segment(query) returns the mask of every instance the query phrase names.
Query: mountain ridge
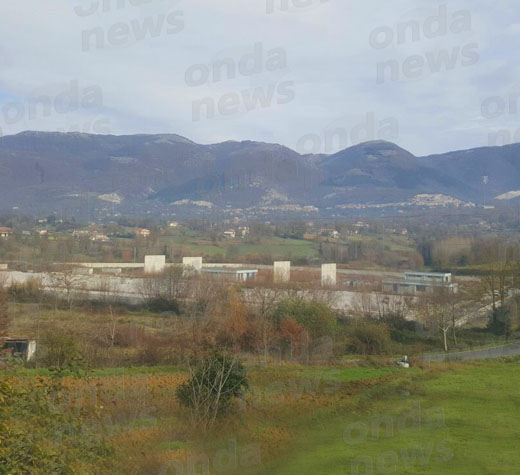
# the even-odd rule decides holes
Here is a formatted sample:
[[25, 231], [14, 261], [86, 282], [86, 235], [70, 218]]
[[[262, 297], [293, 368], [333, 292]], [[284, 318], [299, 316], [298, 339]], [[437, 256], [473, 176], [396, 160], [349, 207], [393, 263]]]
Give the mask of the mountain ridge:
[[[354, 205], [411, 202], [416, 195], [445, 195], [466, 202], [482, 204], [493, 202], [493, 198], [520, 189], [520, 143], [498, 147], [481, 147], [419, 157], [394, 143], [380, 140], [357, 144], [332, 154], [301, 154], [281, 144], [248, 140], [223, 142], [203, 145], [177, 134], [102, 135], [85, 133], [24, 131], [17, 134], [3, 137], [0, 142], [0, 197], [3, 211], [14, 208], [29, 212], [52, 212], [59, 208], [71, 214], [81, 213], [82, 200], [93, 198], [94, 208], [106, 208], [107, 202], [96, 198], [114, 193], [122, 199], [111, 205], [121, 213], [167, 213], [173, 202], [210, 202], [217, 209], [258, 209], [294, 206], [329, 210]], [[175, 204], [176, 213], [181, 205]]]

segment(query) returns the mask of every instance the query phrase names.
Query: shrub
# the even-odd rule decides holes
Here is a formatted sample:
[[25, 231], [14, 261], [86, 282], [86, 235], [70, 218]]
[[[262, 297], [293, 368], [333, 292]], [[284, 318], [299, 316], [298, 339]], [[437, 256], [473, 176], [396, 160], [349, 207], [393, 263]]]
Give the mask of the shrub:
[[38, 279], [32, 278], [23, 283], [18, 283], [14, 282], [10, 285], [8, 290], [10, 295], [15, 298], [16, 301], [21, 302], [40, 302], [43, 295], [43, 289], [42, 282]]
[[275, 313], [278, 322], [288, 318], [293, 318], [306, 329], [312, 338], [315, 339], [334, 334], [336, 326], [336, 316], [332, 308], [328, 305], [321, 302], [309, 301], [297, 298], [287, 298], [279, 303], [276, 308]]
[[6, 375], [0, 378], [0, 474], [47, 474], [84, 473], [77, 470], [80, 465], [92, 463], [96, 464], [103, 461], [113, 453], [106, 441], [103, 432], [87, 422], [92, 422], [81, 409], [64, 403], [62, 399], [65, 391], [60, 379], [37, 378], [24, 380], [18, 377], [10, 377]]
[[359, 322], [354, 325], [350, 331], [348, 350], [356, 354], [369, 355], [381, 355], [389, 352], [391, 344], [390, 333], [387, 325], [364, 322]]
[[488, 329], [494, 334], [498, 336], [504, 336], [507, 338], [511, 337], [513, 321], [512, 323], [512, 313], [509, 307], [503, 306], [492, 311], [488, 324]]
[[233, 400], [241, 396], [249, 387], [245, 370], [243, 366], [237, 359], [217, 351], [210, 352], [210, 354], [197, 359], [190, 366], [190, 379], [179, 387], [176, 392], [177, 397], [181, 405], [189, 409], [192, 422], [198, 428], [207, 430], [211, 428], [219, 417], [223, 416], [230, 412]]
[[49, 332], [44, 336], [42, 344], [43, 348], [39, 350], [38, 361], [45, 366], [55, 368], [59, 370], [68, 369], [77, 369], [83, 366], [83, 357], [78, 348], [76, 338], [72, 335], [54, 332]]

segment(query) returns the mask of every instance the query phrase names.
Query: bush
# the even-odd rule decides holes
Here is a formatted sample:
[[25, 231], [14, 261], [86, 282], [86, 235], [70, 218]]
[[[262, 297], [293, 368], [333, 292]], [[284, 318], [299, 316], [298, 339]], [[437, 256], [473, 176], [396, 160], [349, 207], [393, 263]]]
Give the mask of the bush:
[[155, 297], [157, 298], [150, 299], [148, 303], [148, 308], [151, 312], [155, 312], [159, 313], [164, 312], [172, 312], [179, 316], [180, 312], [180, 306], [177, 300], [164, 298], [165, 297]]
[[76, 338], [72, 335], [49, 332], [43, 337], [42, 348], [38, 352], [38, 361], [45, 366], [60, 370], [67, 369], [77, 369], [84, 366], [83, 357], [78, 348]]
[[336, 315], [332, 308], [327, 304], [320, 302], [309, 301], [297, 298], [287, 298], [278, 304], [275, 311], [275, 315], [278, 322], [288, 318], [293, 318], [301, 325], [305, 328], [313, 339], [319, 338], [332, 335], [335, 331], [336, 327]]
[[359, 322], [354, 325], [350, 331], [350, 335], [348, 346], [348, 350], [356, 354], [369, 355], [380, 355], [387, 354], [390, 350], [391, 344], [390, 333], [387, 325], [363, 322]]
[[3, 375], [0, 382], [0, 474], [47, 474], [86, 473], [78, 469], [90, 463], [97, 464], [113, 453], [99, 427], [94, 427], [86, 422], [92, 422], [81, 408], [65, 404], [62, 399], [65, 393], [60, 379], [37, 378], [22, 380], [22, 378]]
[[192, 421], [196, 427], [207, 430], [211, 428], [219, 417], [223, 416], [230, 412], [233, 400], [241, 396], [249, 387], [245, 370], [242, 364], [234, 358], [218, 351], [214, 351], [208, 355], [197, 359], [190, 367], [191, 379], [179, 387], [176, 392], [177, 397], [181, 405], [189, 409]]
[[512, 316], [511, 311], [509, 307], [505, 306], [498, 308], [491, 313], [489, 322], [488, 323], [488, 329], [494, 334], [498, 336], [504, 336], [508, 339], [511, 335], [512, 331]]
[[10, 285], [8, 290], [10, 295], [15, 298], [16, 302], [38, 302], [41, 300], [43, 293], [43, 289], [41, 281], [37, 279], [32, 278], [23, 283], [18, 283], [14, 282]]

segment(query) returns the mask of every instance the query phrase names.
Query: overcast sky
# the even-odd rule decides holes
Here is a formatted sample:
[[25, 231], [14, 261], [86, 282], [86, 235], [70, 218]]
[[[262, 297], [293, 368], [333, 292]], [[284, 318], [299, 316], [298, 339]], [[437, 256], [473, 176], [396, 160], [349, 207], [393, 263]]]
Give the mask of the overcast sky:
[[250, 140], [280, 143], [298, 151], [331, 153], [364, 140], [388, 139], [418, 155], [422, 155], [520, 140], [520, 86], [519, 65], [520, 11], [517, 0], [454, 0], [443, 2], [429, 0], [22, 0], [0, 3], [0, 126], [3, 135], [32, 130], [123, 134], [144, 133], [176, 133], [203, 144], [229, 140]]

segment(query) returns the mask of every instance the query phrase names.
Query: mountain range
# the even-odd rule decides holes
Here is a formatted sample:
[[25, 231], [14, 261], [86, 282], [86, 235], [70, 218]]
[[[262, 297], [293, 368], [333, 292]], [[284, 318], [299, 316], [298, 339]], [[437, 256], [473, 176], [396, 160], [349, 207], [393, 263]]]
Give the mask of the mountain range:
[[520, 198], [520, 144], [472, 149], [422, 157], [416, 156], [391, 142], [373, 141], [353, 146], [332, 155], [302, 155], [282, 145], [249, 141], [203, 145], [174, 134], [116, 136], [78, 133], [34, 132], [29, 131], [2, 138], [0, 144], [0, 211], [5, 212], [13, 209], [40, 215], [59, 212], [79, 217], [87, 215], [191, 213], [195, 210], [248, 210], [252, 212], [286, 212], [313, 213], [338, 210], [446, 206], [467, 207], [492, 204]]

